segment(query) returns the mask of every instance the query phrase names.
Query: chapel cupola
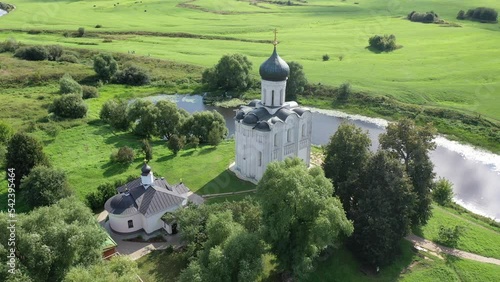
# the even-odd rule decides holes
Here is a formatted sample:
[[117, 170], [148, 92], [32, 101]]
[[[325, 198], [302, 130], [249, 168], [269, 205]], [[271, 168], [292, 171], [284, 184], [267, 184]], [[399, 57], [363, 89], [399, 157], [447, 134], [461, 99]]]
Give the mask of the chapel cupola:
[[276, 46], [279, 42], [276, 39], [276, 29], [275, 32], [274, 49], [271, 56], [260, 66], [259, 71], [262, 80], [261, 83], [261, 102], [264, 106], [272, 108], [280, 108], [285, 102], [285, 94], [286, 84], [290, 71], [288, 64], [278, 55]]
[[144, 187], [146, 189], [154, 183], [154, 176], [152, 170], [152, 168], [145, 162], [141, 169], [141, 183]]

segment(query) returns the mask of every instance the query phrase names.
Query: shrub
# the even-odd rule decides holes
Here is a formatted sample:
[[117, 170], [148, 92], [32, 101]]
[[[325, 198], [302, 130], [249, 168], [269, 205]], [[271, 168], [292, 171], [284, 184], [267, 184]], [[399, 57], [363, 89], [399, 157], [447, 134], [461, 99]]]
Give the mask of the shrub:
[[49, 108], [49, 112], [54, 113], [56, 116], [64, 118], [82, 118], [86, 115], [88, 107], [84, 102], [79, 94], [67, 94], [69, 95], [64, 95], [59, 98], [55, 99], [51, 106]]
[[135, 153], [134, 153], [133, 149], [127, 146], [122, 146], [124, 147], [119, 148], [119, 150], [111, 156], [111, 161], [121, 163], [128, 164], [132, 163], [135, 157]]
[[14, 52], [18, 49], [19, 45], [17, 41], [13, 38], [10, 38], [6, 40], [0, 45], [0, 53], [3, 52]]
[[117, 72], [118, 68], [118, 65], [116, 61], [111, 54], [103, 54], [101, 53], [94, 57], [93, 63], [93, 67], [96, 73], [99, 78], [105, 81], [109, 81], [113, 75]]
[[464, 20], [466, 19], [465, 15], [465, 11], [461, 10], [458, 12], [458, 13], [456, 18], [460, 20]]
[[374, 36], [369, 39], [369, 46], [380, 51], [384, 51], [387, 52], [395, 50], [397, 48], [395, 35], [390, 34], [392, 35], [382, 35], [384, 36], [376, 35]]
[[88, 194], [86, 197], [87, 204], [93, 211], [97, 211], [102, 209], [106, 201], [117, 193], [116, 189], [114, 184], [110, 183], [105, 183], [98, 186], [97, 190], [92, 193]]
[[439, 16], [435, 13], [433, 11], [424, 13], [420, 13], [413, 11], [406, 17], [409, 19], [409, 20], [414, 22], [431, 23], [438, 22], [439, 20]]
[[348, 99], [351, 93], [351, 87], [350, 83], [346, 82], [345, 82], [341, 84], [337, 91], [338, 96], [337, 97], [338, 100], [345, 101]]
[[448, 179], [441, 178], [436, 182], [434, 183], [432, 192], [432, 196], [433, 198], [439, 205], [446, 206], [450, 205], [452, 203], [453, 195], [454, 195], [452, 187], [452, 183], [447, 180]]
[[117, 83], [136, 86], [145, 85], [150, 83], [150, 76], [146, 70], [139, 67], [135, 65], [128, 65], [122, 70], [117, 72], [114, 79]]
[[143, 139], [141, 142], [141, 148], [145, 156], [145, 158], [148, 162], [149, 161], [153, 159], [153, 152], [152, 147], [147, 139]]
[[64, 94], [73, 93], [78, 94], [82, 94], [82, 86], [77, 82], [68, 74], [64, 74], [60, 80], [59, 82], [60, 88], [60, 93]]
[[83, 99], [87, 99], [100, 97], [99, 96], [98, 90], [96, 87], [84, 85], [82, 87], [82, 93]]
[[186, 139], [185, 136], [178, 136], [177, 134], [173, 134], [169, 139], [167, 143], [167, 146], [174, 154], [175, 155], [184, 147]]
[[63, 50], [61, 46], [59, 45], [51, 45], [46, 47], [48, 54], [48, 60], [51, 61], [55, 61], [59, 59], [62, 55], [63, 54]]
[[85, 34], [85, 28], [81, 27], [79, 27], [77, 31], [77, 37], [83, 37]]
[[78, 58], [74, 55], [70, 54], [64, 54], [56, 60], [59, 62], [79, 63], [77, 62], [79, 62]]
[[22, 47], [17, 49], [14, 55], [14, 57], [26, 60], [35, 61], [39, 61], [46, 60], [48, 57], [48, 53], [45, 47], [41, 46], [30, 46], [28, 47]]
[[324, 54], [322, 57], [323, 61], [328, 61], [330, 58], [328, 54]]
[[127, 130], [130, 126], [130, 122], [128, 118], [127, 111], [127, 105], [128, 107], [127, 101], [123, 100], [108, 100], [101, 109], [100, 114], [100, 119], [106, 122], [116, 129], [121, 130]]
[[457, 246], [459, 239], [463, 232], [463, 228], [460, 226], [450, 227], [446, 227], [440, 224], [439, 229], [438, 238], [438, 242], [446, 246], [451, 247], [453, 248]]
[[98, 24], [94, 27], [97, 28], [102, 28], [102, 25], [100, 24]]

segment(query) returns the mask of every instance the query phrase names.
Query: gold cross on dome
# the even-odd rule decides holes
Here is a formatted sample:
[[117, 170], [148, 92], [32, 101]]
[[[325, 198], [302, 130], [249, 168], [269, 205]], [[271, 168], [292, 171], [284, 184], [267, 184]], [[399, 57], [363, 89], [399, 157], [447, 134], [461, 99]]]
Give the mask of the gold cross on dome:
[[275, 27], [274, 32], [274, 39], [273, 44], [275, 47], [278, 43], [277, 38], [277, 30]]

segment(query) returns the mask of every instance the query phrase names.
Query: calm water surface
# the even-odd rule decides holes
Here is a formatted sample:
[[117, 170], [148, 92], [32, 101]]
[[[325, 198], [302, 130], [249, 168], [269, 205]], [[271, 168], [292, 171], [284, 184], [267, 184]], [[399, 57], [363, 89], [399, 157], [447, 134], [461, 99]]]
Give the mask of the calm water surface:
[[[436, 138], [437, 147], [430, 155], [435, 166], [434, 170], [437, 176], [446, 178], [454, 184], [455, 201], [474, 212], [500, 220], [500, 156], [451, 141], [441, 137]], [[328, 143], [330, 136], [334, 134], [341, 122], [348, 121], [368, 131], [372, 144], [371, 149], [375, 150], [379, 147], [378, 136], [385, 131], [386, 121], [379, 119], [375, 119], [354, 115], [347, 115], [341, 112], [313, 109], [313, 131], [312, 140], [313, 144], [323, 145]], [[201, 96], [197, 95], [190, 96], [184, 95], [159, 95], [146, 98], [153, 101], [157, 101], [161, 99], [167, 99], [175, 102], [179, 107], [191, 112], [207, 110], [216, 110], [224, 116], [229, 132], [229, 136], [233, 135], [235, 130], [234, 121], [235, 110], [204, 105]]]

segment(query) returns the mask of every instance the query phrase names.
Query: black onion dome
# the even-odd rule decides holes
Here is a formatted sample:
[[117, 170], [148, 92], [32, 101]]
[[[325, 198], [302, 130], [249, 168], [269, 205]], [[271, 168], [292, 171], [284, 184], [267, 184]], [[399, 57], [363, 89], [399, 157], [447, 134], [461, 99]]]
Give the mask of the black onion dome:
[[122, 193], [114, 196], [107, 200], [105, 204], [105, 208], [109, 213], [116, 214], [129, 214], [137, 211], [134, 200], [132, 198], [128, 193], [126, 194]]
[[290, 69], [287, 63], [282, 59], [278, 56], [276, 49], [276, 45], [272, 54], [265, 62], [261, 64], [259, 71], [260, 75], [263, 80], [274, 81], [282, 81], [286, 80], [290, 73]]
[[142, 175], [145, 176], [149, 174], [152, 168], [146, 163], [144, 163], [143, 167], [141, 169]]

